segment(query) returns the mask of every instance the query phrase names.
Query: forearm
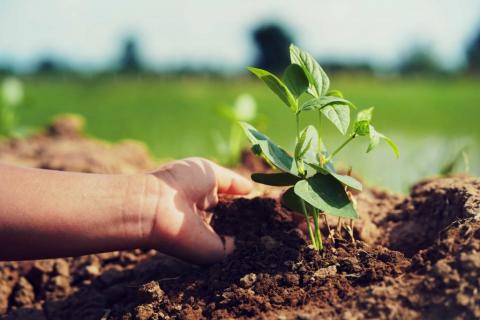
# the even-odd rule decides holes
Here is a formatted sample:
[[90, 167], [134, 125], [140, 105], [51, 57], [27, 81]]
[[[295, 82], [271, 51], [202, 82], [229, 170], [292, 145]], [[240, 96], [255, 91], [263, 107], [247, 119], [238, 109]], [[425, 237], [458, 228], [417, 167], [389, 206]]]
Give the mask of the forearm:
[[107, 175], [74, 173], [13, 167], [0, 164], [0, 240], [2, 245], [0, 249], [0, 259], [28, 259], [79, 255], [91, 253], [143, 247], [145, 235], [149, 230], [141, 230], [149, 224], [141, 220], [150, 218], [145, 212], [153, 212], [156, 199], [145, 194], [154, 194], [157, 187], [148, 175]]

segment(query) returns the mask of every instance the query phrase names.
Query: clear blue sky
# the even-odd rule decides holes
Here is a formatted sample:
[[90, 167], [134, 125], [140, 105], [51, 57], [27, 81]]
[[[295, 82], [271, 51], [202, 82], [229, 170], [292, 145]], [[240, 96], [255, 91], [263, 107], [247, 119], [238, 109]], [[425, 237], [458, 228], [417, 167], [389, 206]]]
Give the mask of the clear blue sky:
[[111, 64], [117, 56], [121, 41], [128, 34], [138, 35], [143, 57], [151, 64], [158, 67], [181, 63], [218, 65], [236, 69], [251, 63], [254, 51], [250, 38], [251, 29], [263, 21], [281, 21], [292, 31], [299, 45], [312, 52], [319, 57], [352, 60], [367, 60], [381, 66], [395, 63], [416, 44], [424, 44], [430, 46], [440, 62], [447, 66], [457, 66], [463, 62], [465, 46], [480, 28], [480, 0], [404, 0], [400, 1], [382, 0], [245, 0], [239, 1], [205, 0], [199, 1], [117, 0], [0, 0], [0, 61], [9, 61], [21, 68], [26, 68], [41, 56], [52, 55], [63, 58], [78, 67], [93, 68]]

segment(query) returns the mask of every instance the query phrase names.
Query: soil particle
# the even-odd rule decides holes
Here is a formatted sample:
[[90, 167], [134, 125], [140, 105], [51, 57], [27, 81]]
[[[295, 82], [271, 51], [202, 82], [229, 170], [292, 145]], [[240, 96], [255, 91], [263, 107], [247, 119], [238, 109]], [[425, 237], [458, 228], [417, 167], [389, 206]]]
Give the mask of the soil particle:
[[35, 296], [34, 292], [33, 287], [28, 281], [25, 277], [20, 277], [14, 288], [12, 298], [12, 304], [19, 307], [30, 306], [35, 302]]
[[240, 278], [240, 285], [244, 288], [248, 288], [252, 286], [257, 281], [257, 277], [255, 273], [250, 273]]
[[141, 295], [143, 295], [146, 300], [150, 300], [154, 299], [157, 300], [161, 300], [163, 299], [165, 295], [164, 291], [160, 288], [159, 283], [156, 281], [152, 281], [148, 283], [144, 285], [143, 285], [139, 291]]
[[334, 266], [329, 266], [325, 268], [321, 268], [315, 271], [313, 275], [313, 277], [318, 278], [316, 279], [322, 280], [328, 277], [331, 277], [336, 275], [337, 274], [337, 270], [336, 266], [332, 265]]

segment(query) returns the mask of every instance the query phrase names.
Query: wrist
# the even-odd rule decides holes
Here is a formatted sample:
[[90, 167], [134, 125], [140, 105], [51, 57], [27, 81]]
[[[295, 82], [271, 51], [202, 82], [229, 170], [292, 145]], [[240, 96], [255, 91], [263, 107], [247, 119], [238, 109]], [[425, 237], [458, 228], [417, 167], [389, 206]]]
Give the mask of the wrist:
[[160, 201], [161, 191], [161, 184], [156, 177], [150, 174], [139, 174], [127, 176], [127, 181], [125, 195], [122, 210], [123, 231], [128, 241], [132, 244], [132, 248], [144, 248], [146, 249], [151, 247], [150, 243], [151, 231], [154, 225], [156, 215]]

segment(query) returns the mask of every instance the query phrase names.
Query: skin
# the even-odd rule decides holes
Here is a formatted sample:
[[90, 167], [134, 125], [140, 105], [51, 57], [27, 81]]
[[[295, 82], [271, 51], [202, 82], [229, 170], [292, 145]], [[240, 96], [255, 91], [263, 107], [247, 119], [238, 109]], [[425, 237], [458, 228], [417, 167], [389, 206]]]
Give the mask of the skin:
[[0, 260], [17, 260], [61, 257], [137, 248], [156, 249], [164, 253], [198, 264], [210, 264], [221, 260], [234, 250], [234, 239], [229, 237], [221, 238], [209, 225], [212, 214], [208, 211], [218, 203], [218, 194], [244, 195], [252, 190], [252, 183], [243, 177], [212, 162], [201, 158], [191, 158], [172, 162], [151, 173], [132, 175], [116, 175], [90, 174], [23, 168], [0, 164]]

